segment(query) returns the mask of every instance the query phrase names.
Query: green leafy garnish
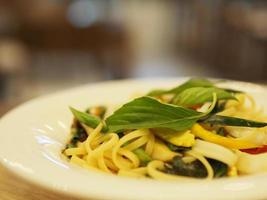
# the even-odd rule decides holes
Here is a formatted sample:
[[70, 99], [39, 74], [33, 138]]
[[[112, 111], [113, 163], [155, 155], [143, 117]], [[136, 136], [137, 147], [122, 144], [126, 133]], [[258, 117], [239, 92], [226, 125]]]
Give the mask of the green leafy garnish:
[[[197, 122], [206, 123], [212, 125], [245, 126], [243, 127], [262, 127], [267, 126], [267, 123], [248, 120], [239, 118], [219, 116], [214, 114], [224, 108], [225, 101], [219, 102], [216, 100], [222, 100], [235, 99], [233, 90], [222, 89], [215, 87], [213, 83], [204, 79], [191, 79], [183, 84], [170, 90], [159, 90], [149, 93], [150, 95], [169, 94], [175, 94], [173, 100], [178, 105], [162, 103], [155, 99], [147, 96], [141, 97], [125, 104], [111, 115], [105, 121], [96, 116], [70, 108], [73, 114], [78, 121], [95, 129], [101, 121], [104, 125], [102, 132], [117, 132], [127, 130], [145, 128], [165, 128], [177, 131], [184, 131], [189, 129]], [[191, 109], [185, 107], [202, 104], [206, 102], [212, 102], [212, 104], [206, 113], [201, 113]]]
[[215, 125], [235, 126], [246, 127], [252, 127], [259, 128], [267, 126], [267, 123], [265, 122], [261, 122], [250, 120], [240, 118], [224, 116], [216, 115], [212, 115], [205, 118], [206, 119], [201, 119], [200, 122], [203, 123]]
[[195, 87], [213, 87], [214, 85], [213, 83], [208, 80], [204, 79], [193, 78], [178, 86], [169, 90], [153, 90], [146, 95], [149, 96], [158, 96], [166, 94], [178, 94], [182, 92], [187, 89]]
[[217, 115], [209, 115], [215, 105], [216, 101], [216, 96], [215, 94], [213, 102], [209, 109], [207, 113], [201, 113], [194, 110], [190, 109], [180, 106], [169, 104], [162, 103], [155, 99], [150, 97], [141, 97], [123, 105], [121, 108], [114, 112], [111, 116], [107, 118], [105, 122], [100, 120], [99, 118], [89, 114], [81, 112], [72, 108], [71, 108], [74, 115], [80, 122], [94, 128], [100, 123], [106, 124], [102, 130], [104, 132], [116, 132], [133, 129], [148, 128], [167, 128], [176, 131], [184, 131], [189, 129], [197, 122], [213, 125], [243, 126], [244, 127], [262, 127], [267, 126], [267, 123], [243, 119], [232, 117], [221, 116]]
[[203, 116], [203, 114], [191, 109], [189, 109], [179, 106], [168, 104], [161, 103], [155, 99], [148, 97], [142, 97], [134, 100], [122, 106], [121, 108], [114, 112], [114, 114], [107, 118], [106, 123], [110, 131], [114, 132], [127, 129], [152, 128], [169, 128], [178, 131], [183, 131], [189, 129], [199, 118]]
[[[102, 122], [100, 118], [93, 115], [89, 114], [88, 113], [79, 111], [71, 107], [70, 108], [70, 109], [73, 114], [78, 121], [90, 127], [95, 128]], [[105, 125], [102, 130], [105, 131], [107, 131], [107, 127]]]
[[78, 121], [84, 124], [93, 128], [96, 128], [99, 123], [101, 122], [100, 118], [97, 117], [93, 115], [89, 114], [88, 113], [79, 111], [71, 107], [70, 108], [70, 109], [75, 117], [76, 117]]
[[177, 131], [184, 131], [189, 129], [200, 119], [208, 115], [212, 111], [216, 104], [217, 99], [215, 93], [214, 95], [212, 104], [206, 113], [201, 113], [194, 110], [190, 109], [184, 107], [171, 104], [162, 103], [155, 99], [150, 97], [141, 97], [134, 100], [124, 105], [116, 111], [111, 116], [107, 118], [106, 123], [110, 131], [115, 132], [127, 129], [152, 128], [166, 128], [171, 129]]
[[206, 102], [212, 102], [214, 92], [216, 95], [218, 100], [229, 99], [235, 99], [235, 98], [232, 93], [226, 92], [225, 90], [214, 87], [193, 87], [195, 88], [190, 88], [185, 90], [179, 94], [173, 99], [173, 103], [179, 105], [189, 107], [187, 106], [200, 105]]

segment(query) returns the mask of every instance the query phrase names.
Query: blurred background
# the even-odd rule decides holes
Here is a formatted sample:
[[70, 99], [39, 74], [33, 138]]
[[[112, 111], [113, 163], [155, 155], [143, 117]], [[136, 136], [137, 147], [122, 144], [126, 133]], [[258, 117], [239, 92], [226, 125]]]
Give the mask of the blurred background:
[[150, 0], [143, 1], [139, 0], [0, 0], [0, 114], [4, 112], [18, 104], [33, 97], [81, 84], [106, 80], [126, 78], [155, 77], [204, 76], [236, 79], [263, 83], [267, 82], [267, 2], [263, 0]]

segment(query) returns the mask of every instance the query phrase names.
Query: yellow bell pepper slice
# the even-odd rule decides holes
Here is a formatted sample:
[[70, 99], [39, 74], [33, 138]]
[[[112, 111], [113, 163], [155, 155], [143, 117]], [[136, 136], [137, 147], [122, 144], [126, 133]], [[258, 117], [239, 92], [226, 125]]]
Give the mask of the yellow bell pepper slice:
[[258, 147], [259, 145], [253, 143], [246, 140], [239, 139], [233, 138], [229, 138], [218, 135], [211, 132], [205, 129], [201, 126], [198, 124], [194, 124], [191, 130], [191, 131], [195, 136], [207, 141], [224, 146], [225, 147], [232, 149], [246, 149]]
[[190, 147], [194, 145], [195, 141], [195, 135], [194, 135], [188, 131], [183, 133], [178, 134], [174, 137], [169, 138], [167, 141], [177, 146]]
[[158, 129], [153, 129], [153, 133], [157, 136], [163, 140], [168, 142], [174, 145], [179, 146], [188, 147], [192, 147], [195, 143], [195, 135], [191, 133], [191, 131], [190, 130], [183, 132], [178, 132], [167, 129], [161, 128], [156, 128]]
[[153, 151], [151, 156], [153, 160], [169, 161], [170, 160], [175, 156], [180, 155], [181, 157], [181, 154], [171, 151], [164, 143], [157, 139], [156, 139]]

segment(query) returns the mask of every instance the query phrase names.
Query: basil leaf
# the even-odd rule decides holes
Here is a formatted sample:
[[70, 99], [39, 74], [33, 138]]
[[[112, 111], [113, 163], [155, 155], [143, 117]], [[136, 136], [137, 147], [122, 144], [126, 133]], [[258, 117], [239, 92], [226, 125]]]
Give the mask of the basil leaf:
[[267, 126], [267, 123], [265, 122], [261, 122], [244, 119], [233, 117], [223, 116], [217, 115], [213, 115], [208, 117], [203, 120], [203, 119], [198, 122], [214, 125], [219, 125], [232, 126], [249, 127], [254, 127], [259, 128]]
[[230, 93], [225, 91], [225, 90], [214, 87], [193, 87], [195, 88], [190, 88], [185, 90], [176, 96], [173, 101], [174, 103], [175, 104], [183, 106], [190, 106], [202, 104], [206, 102], [211, 102], [213, 99], [213, 93], [215, 93], [217, 97], [218, 100], [227, 99], [235, 99], [235, 97]]
[[146, 95], [149, 96], [157, 96], [167, 94], [178, 94], [185, 90], [189, 88], [196, 87], [210, 87], [214, 86], [214, 84], [208, 80], [204, 79], [201, 79], [193, 78], [178, 86], [169, 90], [153, 90]]
[[[100, 118], [93, 115], [89, 114], [88, 113], [79, 111], [71, 107], [70, 108], [71, 111], [75, 117], [79, 122], [84, 124], [92, 128], [96, 128], [99, 124], [100, 123], [102, 122]], [[107, 131], [107, 127], [104, 126], [102, 130], [105, 131]]]
[[127, 129], [152, 128], [169, 128], [178, 131], [183, 131], [191, 128], [194, 123], [204, 115], [199, 112], [179, 106], [168, 104], [161, 103], [155, 99], [148, 97], [142, 97], [134, 100], [124, 105], [119, 109], [112, 115], [106, 119], [106, 123], [110, 130], [115, 132]]
[[168, 94], [172, 93], [171, 90], [155, 89], [157, 90], [153, 90], [148, 93], [147, 96], [153, 96], [151, 97], [155, 96], [158, 96], [166, 94]]

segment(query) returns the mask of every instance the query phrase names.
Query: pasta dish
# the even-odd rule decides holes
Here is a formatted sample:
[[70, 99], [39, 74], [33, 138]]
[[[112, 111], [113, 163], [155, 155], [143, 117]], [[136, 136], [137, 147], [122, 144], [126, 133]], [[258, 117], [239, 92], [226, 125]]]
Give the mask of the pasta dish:
[[84, 112], [71, 107], [74, 118], [71, 128], [69, 140], [62, 152], [69, 162], [91, 170], [100, 171], [121, 176], [140, 178], [150, 178], [160, 180], [177, 180], [210, 179], [225, 177], [234, 177], [263, 172], [267, 172], [267, 118], [263, 108], [259, 108], [252, 96], [244, 92], [231, 89], [218, 87], [216, 82], [195, 78], [187, 81], [173, 88], [153, 90], [143, 96], [133, 99], [111, 112], [109, 107], [99, 105], [88, 108]]

